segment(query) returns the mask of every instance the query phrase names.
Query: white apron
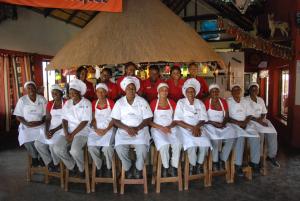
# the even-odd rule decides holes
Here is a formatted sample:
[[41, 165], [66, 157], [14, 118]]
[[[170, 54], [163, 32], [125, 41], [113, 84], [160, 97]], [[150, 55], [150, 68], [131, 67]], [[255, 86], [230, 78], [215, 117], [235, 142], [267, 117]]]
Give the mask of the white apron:
[[[54, 102], [50, 111], [51, 116], [51, 120], [49, 130], [53, 129], [57, 127], [62, 124], [62, 112], [63, 102], [62, 100], [62, 105], [61, 109], [53, 109], [54, 106]], [[37, 140], [45, 144], [56, 144], [59, 139], [59, 136], [64, 136], [63, 128], [55, 132], [52, 137], [53, 138], [49, 139], [45, 136], [45, 128], [41, 128], [43, 129], [40, 129], [40, 135], [38, 139]]]
[[[176, 144], [180, 143], [180, 141], [178, 137], [178, 129], [177, 127], [173, 127], [171, 130], [171, 133], [166, 134], [156, 128], [151, 128], [151, 131], [152, 137], [155, 143], [157, 150], [160, 150], [161, 147], [165, 145], [172, 144]], [[172, 123], [173, 119], [173, 112], [174, 112], [170, 103], [168, 99], [168, 102], [170, 109], [166, 110], [157, 110], [159, 101], [158, 99], [157, 101], [154, 112], [154, 117], [153, 122], [162, 126], [168, 126]]]
[[[236, 130], [230, 125], [232, 124], [226, 124], [226, 127], [221, 129], [222, 128], [217, 128], [212, 125], [208, 124], [204, 126], [206, 127], [205, 128], [210, 138], [210, 139], [215, 140], [228, 139], [235, 138], [237, 137]], [[215, 122], [222, 123], [224, 119], [225, 115], [225, 110], [223, 105], [220, 99], [219, 100], [220, 104], [222, 108], [222, 111], [212, 110], [211, 107], [211, 98], [209, 101], [209, 108], [207, 112], [208, 116], [208, 119]]]
[[[97, 135], [97, 134], [93, 128], [90, 128], [90, 131], [88, 136], [88, 140], [87, 142], [88, 146], [109, 146], [113, 144], [114, 136], [114, 129], [113, 127], [103, 136], [101, 136]], [[98, 100], [95, 105], [95, 114], [96, 124], [98, 129], [103, 129], [107, 128], [110, 123], [112, 119], [110, 115], [111, 115], [111, 109], [108, 99], [107, 102], [107, 108], [101, 110], [97, 108], [98, 102], [100, 100]]]
[[[28, 127], [21, 123], [19, 126], [18, 130], [19, 132], [18, 138], [19, 144], [20, 146], [24, 144], [24, 143], [31, 142], [37, 140], [40, 134], [40, 129], [44, 129], [44, 124], [41, 125], [36, 127]], [[39, 121], [42, 119], [39, 117], [43, 116], [43, 110], [45, 109], [38, 105], [25, 105], [24, 108], [24, 119], [27, 121]]]
[[[149, 128], [147, 127], [142, 128], [144, 129], [139, 130], [138, 134], [135, 136], [131, 136], [124, 130], [119, 128], [116, 133], [115, 140], [115, 146], [122, 145], [129, 145], [142, 144], [149, 145], [150, 141], [150, 137]], [[142, 115], [142, 111], [136, 106], [132, 106], [128, 104], [123, 107], [124, 113], [124, 118], [121, 119], [125, 119], [125, 120], [121, 122], [130, 127], [136, 127], [142, 123], [143, 121]]]
[[[187, 150], [188, 148], [195, 147], [212, 147], [209, 139], [204, 129], [201, 129], [201, 131], [202, 135], [199, 137], [194, 137], [191, 131], [181, 127], [179, 127], [180, 135], [184, 150]], [[184, 113], [183, 117], [184, 119], [183, 121], [188, 124], [195, 126], [199, 121], [199, 114], [197, 113], [202, 112], [197, 110], [196, 109], [194, 105], [186, 105], [185, 103], [184, 108]]]

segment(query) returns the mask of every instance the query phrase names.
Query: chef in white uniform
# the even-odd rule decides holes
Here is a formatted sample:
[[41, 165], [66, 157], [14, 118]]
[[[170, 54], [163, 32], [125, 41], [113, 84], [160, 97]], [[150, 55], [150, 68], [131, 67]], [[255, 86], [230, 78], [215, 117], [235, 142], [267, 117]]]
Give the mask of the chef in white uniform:
[[20, 132], [18, 138], [20, 147], [23, 143], [25, 147], [32, 158], [32, 166], [44, 165], [41, 160], [39, 161], [38, 153], [34, 145], [34, 141], [39, 137], [41, 128], [44, 128], [44, 125], [46, 113], [46, 106], [47, 102], [45, 98], [37, 93], [36, 85], [33, 81], [29, 81], [24, 84], [24, 88], [27, 94], [21, 97], [18, 101], [13, 114], [17, 117], [16, 118], [20, 123], [18, 131]]
[[57, 143], [59, 138], [64, 135], [62, 128], [62, 108], [65, 101], [63, 99], [63, 89], [59, 85], [55, 84], [51, 86], [51, 91], [53, 100], [48, 102], [46, 110], [46, 119], [45, 128], [40, 129], [40, 134], [39, 138], [35, 142], [35, 146], [40, 155], [44, 162], [48, 167], [49, 171], [56, 172], [58, 171], [58, 165], [60, 161], [59, 157], [54, 153], [53, 148], [56, 143]]
[[182, 88], [182, 92], [185, 98], [181, 99], [177, 102], [176, 111], [175, 109], [174, 119], [179, 127], [180, 136], [182, 141], [184, 150], [188, 152], [188, 156], [190, 165], [190, 175], [194, 174], [198, 174], [203, 172], [203, 163], [208, 149], [211, 145], [210, 141], [203, 127], [206, 121], [208, 120], [206, 110], [204, 104], [199, 100], [195, 98], [200, 91], [201, 85], [195, 78], [191, 78], [186, 80]]
[[267, 160], [275, 167], [280, 167], [280, 165], [276, 158], [278, 146], [277, 137], [277, 132], [273, 125], [272, 124], [267, 118], [266, 120], [267, 111], [265, 103], [263, 99], [259, 97], [258, 98], [259, 89], [259, 85], [256, 83], [251, 83], [249, 86], [249, 93], [250, 95], [246, 97], [245, 98], [248, 104], [248, 107], [253, 111], [249, 112], [253, 115], [251, 119], [251, 123], [253, 123], [256, 127], [257, 133], [258, 131], [260, 135], [261, 147], [261, 155], [263, 154], [262, 151], [264, 140], [267, 140], [267, 156], [268, 154]]
[[173, 120], [174, 111], [177, 104], [172, 100], [168, 98], [168, 92], [169, 86], [165, 83], [160, 83], [157, 88], [158, 95], [158, 99], [152, 101], [150, 105], [151, 109], [152, 109], [154, 118], [150, 125], [151, 127], [151, 134], [157, 149], [160, 153], [163, 166], [162, 174], [163, 178], [168, 176], [168, 171], [170, 159], [170, 154], [169, 152], [170, 146], [172, 151], [171, 163], [170, 176], [173, 177], [177, 176], [177, 171], [180, 155], [182, 144], [179, 137], [178, 130], [176, 124]]
[[101, 168], [103, 163], [101, 153], [102, 152], [105, 158], [106, 163], [107, 171], [105, 171], [107, 177], [112, 177], [112, 159], [114, 151], [113, 145], [114, 141], [115, 130], [113, 126], [113, 122], [111, 116], [111, 112], [114, 106], [114, 101], [107, 99], [108, 88], [106, 84], [100, 82], [96, 87], [96, 94], [98, 99], [93, 102], [92, 105], [93, 112], [92, 127], [89, 133], [88, 140], [87, 145], [88, 143], [88, 150], [92, 158], [96, 165], [97, 170], [96, 173], [97, 176], [102, 176]]
[[[111, 117], [112, 117], [114, 121], [114, 125], [118, 128], [116, 133], [115, 140], [115, 148], [118, 155], [121, 160], [123, 168], [125, 169], [127, 178], [133, 178], [133, 174], [136, 179], [142, 178], [142, 172], [145, 160], [149, 146], [150, 138], [149, 130], [148, 126], [152, 119], [153, 115], [149, 105], [146, 100], [136, 94], [136, 93], [140, 88], [140, 84], [139, 80], [135, 77], [131, 76], [127, 76], [120, 83], [122, 90], [127, 94], [119, 99], [116, 103], [112, 111]], [[130, 146], [133, 146], [135, 150], [136, 156], [135, 169], [129, 155]]]
[[235, 152], [236, 156], [235, 161], [235, 171], [238, 176], [245, 176], [242, 170], [242, 166], [244, 151], [245, 137], [250, 145], [250, 165], [253, 169], [255, 174], [259, 173], [260, 149], [260, 137], [258, 133], [255, 128], [254, 124], [251, 124], [250, 121], [252, 116], [249, 114], [246, 100], [241, 96], [242, 88], [236, 84], [232, 86], [231, 91], [232, 97], [228, 98], [227, 100], [229, 112], [229, 121], [235, 129], [238, 136], [235, 147]]
[[[63, 126], [64, 136], [60, 136], [60, 138], [54, 146], [54, 151], [59, 157], [70, 171], [71, 176], [76, 176], [84, 177], [84, 152], [83, 150], [86, 145], [87, 141], [87, 137], [89, 132], [89, 125], [92, 119], [92, 109], [91, 102], [87, 99], [82, 96], [86, 93], [86, 84], [79, 79], [75, 79], [70, 82], [69, 87], [70, 88], [69, 93], [71, 99], [66, 102], [63, 107], [62, 126]], [[69, 147], [71, 147], [70, 152]]]
[[[209, 90], [210, 96], [205, 102], [206, 110], [207, 108], [208, 121], [205, 126], [205, 128], [210, 137], [213, 148], [212, 153], [213, 171], [216, 171], [225, 169], [225, 162], [227, 161], [232, 149], [234, 142], [237, 137], [235, 129], [230, 125], [232, 124], [227, 124], [228, 120], [228, 106], [226, 100], [219, 97], [220, 89], [219, 85], [215, 84], [209, 85]], [[219, 155], [219, 149], [221, 147], [220, 157]]]

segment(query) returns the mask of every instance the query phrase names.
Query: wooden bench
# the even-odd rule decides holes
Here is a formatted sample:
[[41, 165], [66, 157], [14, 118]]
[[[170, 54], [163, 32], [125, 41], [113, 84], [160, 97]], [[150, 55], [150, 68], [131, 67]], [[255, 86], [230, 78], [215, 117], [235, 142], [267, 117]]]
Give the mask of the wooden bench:
[[[47, 171], [48, 173], [48, 177], [51, 178], [49, 177], [59, 178], [60, 180], [60, 185], [63, 190], [64, 188], [64, 166], [62, 162], [62, 160], [59, 165], [60, 167], [60, 172], [53, 172]], [[48, 170], [48, 166], [47, 169]]]
[[28, 159], [27, 176], [27, 180], [28, 182], [32, 181], [32, 178], [33, 174], [43, 174], [44, 176], [44, 183], [47, 184], [49, 183], [49, 179], [48, 177], [49, 173], [48, 172], [48, 168], [46, 166], [42, 167], [38, 166], [39, 167], [33, 167], [32, 164], [32, 158], [28, 153]]

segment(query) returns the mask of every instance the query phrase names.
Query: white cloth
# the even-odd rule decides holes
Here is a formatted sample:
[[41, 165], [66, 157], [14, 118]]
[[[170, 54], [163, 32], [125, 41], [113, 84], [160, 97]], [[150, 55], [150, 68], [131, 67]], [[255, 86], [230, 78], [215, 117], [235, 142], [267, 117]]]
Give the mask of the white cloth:
[[51, 87], [51, 91], [54, 90], [58, 90], [62, 92], [63, 92], [63, 89], [59, 86], [61, 85], [55, 84], [54, 83]]
[[82, 81], [78, 79], [76, 79], [72, 80], [69, 84], [69, 88], [71, 89], [74, 89], [80, 92], [81, 96], [82, 96], [86, 93], [87, 89], [87, 88], [86, 84]]
[[194, 88], [195, 92], [195, 96], [197, 96], [200, 91], [201, 87], [201, 85], [199, 81], [197, 79], [193, 78], [191, 78], [187, 79], [184, 83], [184, 84], [182, 88], [182, 92], [185, 97], [186, 97], [186, 90], [191, 87]]
[[231, 86], [231, 90], [236, 87], [242, 88], [241, 87], [239, 84], [234, 84]]
[[[164, 145], [175, 144], [181, 144], [178, 134], [178, 129], [179, 128], [175, 127], [171, 129], [171, 133], [167, 134], [163, 133], [163, 132], [156, 128], [151, 128], [151, 133], [157, 150], [160, 150]], [[153, 122], [162, 126], [168, 126], [172, 123], [173, 119], [173, 114], [174, 112], [170, 103], [168, 99], [168, 101], [170, 109], [166, 110], [159, 110], [158, 107], [159, 100], [158, 99], [155, 108]]]
[[[90, 123], [92, 119], [92, 107], [90, 101], [83, 97], [80, 101], [80, 102], [75, 105], [73, 105], [73, 100], [71, 99], [67, 101], [66, 102], [63, 107], [62, 114], [63, 112], [62, 119], [68, 120], [68, 131], [71, 132], [75, 130], [82, 121], [87, 121]], [[78, 133], [77, 132], [76, 136], [87, 136], [89, 132], [89, 130], [88, 125]]]
[[163, 87], [165, 87], [169, 88], [168, 84], [166, 83], [160, 83], [157, 87], [157, 92], [159, 92], [159, 89]]
[[[212, 125], [208, 124], [204, 126], [206, 130], [209, 135], [210, 139], [214, 140], [227, 139], [236, 138], [237, 136], [235, 129], [230, 125], [232, 124], [227, 124], [225, 128], [217, 128]], [[225, 117], [226, 113], [224, 106], [221, 100], [219, 99], [220, 104], [222, 108], [222, 111], [219, 111], [211, 109], [211, 98], [209, 101], [209, 106], [207, 112], [209, 122], [210, 121], [219, 122], [217, 123], [222, 123]]]
[[248, 89], [249, 90], [252, 86], [256, 86], [259, 90], [259, 86], [258, 83], [254, 82], [253, 82], [249, 84]]
[[[144, 120], [153, 117], [153, 115], [149, 105], [146, 100], [141, 97], [137, 95], [136, 96], [131, 106], [127, 101], [126, 96], [119, 99], [114, 106], [111, 115], [112, 119], [120, 120], [124, 124], [131, 127], [136, 127], [140, 125]], [[142, 144], [149, 145], [150, 138], [149, 129], [148, 127], [144, 127], [144, 128], [140, 130], [136, 136], [130, 136], [125, 130], [121, 129], [117, 129], [115, 140], [115, 146], [122, 145]]]
[[36, 86], [35, 82], [31, 81], [27, 81], [26, 83], [25, 81], [24, 88], [25, 88], [30, 84], [34, 85], [36, 88]]
[[137, 92], [140, 88], [140, 83], [139, 79], [133, 76], [128, 76], [126, 77], [121, 81], [120, 85], [123, 91], [125, 91], [126, 87], [130, 84], [134, 84], [136, 88], [136, 90]]
[[[23, 117], [26, 121], [30, 122], [31, 121], [41, 121], [46, 114], [46, 106], [47, 102], [45, 98], [42, 96], [37, 94], [36, 97], [36, 101], [34, 102], [31, 101], [28, 95], [22, 96], [18, 101], [13, 114], [17, 116]], [[44, 128], [44, 124], [37, 127], [32, 127], [30, 128], [26, 126], [21, 123], [19, 126], [19, 134], [18, 138], [20, 146], [25, 143], [27, 142], [31, 142], [35, 140], [39, 137], [40, 132], [40, 128]]]
[[[205, 106], [200, 100], [196, 99], [195, 98], [194, 103], [192, 106], [189, 102], [187, 98], [183, 98], [178, 101], [177, 104], [174, 116], [174, 120], [177, 121], [182, 121], [186, 123], [194, 126], [198, 124], [200, 120], [201, 121], [207, 121], [208, 119], [206, 111]], [[205, 129], [201, 129], [202, 135], [199, 137], [195, 137], [193, 136], [191, 131], [183, 128], [179, 127], [181, 141], [183, 144], [184, 151], [191, 147], [211, 147], [211, 144], [209, 139], [207, 136]]]
[[213, 89], [215, 89], [215, 88], [220, 90], [220, 86], [217, 84], [212, 84], [210, 85], [209, 86], [209, 91]]
[[96, 90], [100, 88], [105, 89], [107, 92], [108, 90], [108, 88], [106, 84], [104, 83], [100, 83], [96, 85]]
[[[87, 141], [88, 146], [108, 146], [112, 145], [114, 137], [114, 129], [113, 127], [103, 136], [101, 136], [97, 135], [97, 134], [93, 128], [91, 128], [89, 134], [88, 139], [88, 143]], [[98, 129], [106, 129], [109, 125], [112, 119], [110, 115], [111, 115], [111, 107], [108, 100], [107, 101], [107, 108], [101, 110], [97, 108], [98, 102], [100, 100], [98, 100], [95, 105], [95, 114], [96, 124]]]

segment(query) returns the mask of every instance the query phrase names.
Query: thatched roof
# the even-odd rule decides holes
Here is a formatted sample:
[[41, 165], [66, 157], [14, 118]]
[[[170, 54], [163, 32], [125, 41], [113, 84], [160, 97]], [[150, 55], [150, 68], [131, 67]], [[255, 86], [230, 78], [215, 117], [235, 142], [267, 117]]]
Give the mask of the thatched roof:
[[191, 62], [222, 61], [221, 57], [213, 50], [211, 46], [198, 35], [195, 30], [185, 23], [159, 0], [123, 0], [123, 13], [100, 13], [79, 33], [60, 50], [50, 63], [47, 69], [61, 69], [77, 67], [81, 65], [121, 64], [130, 61], [137, 63], [144, 62], [155, 62], [159, 61], [174, 62]]

